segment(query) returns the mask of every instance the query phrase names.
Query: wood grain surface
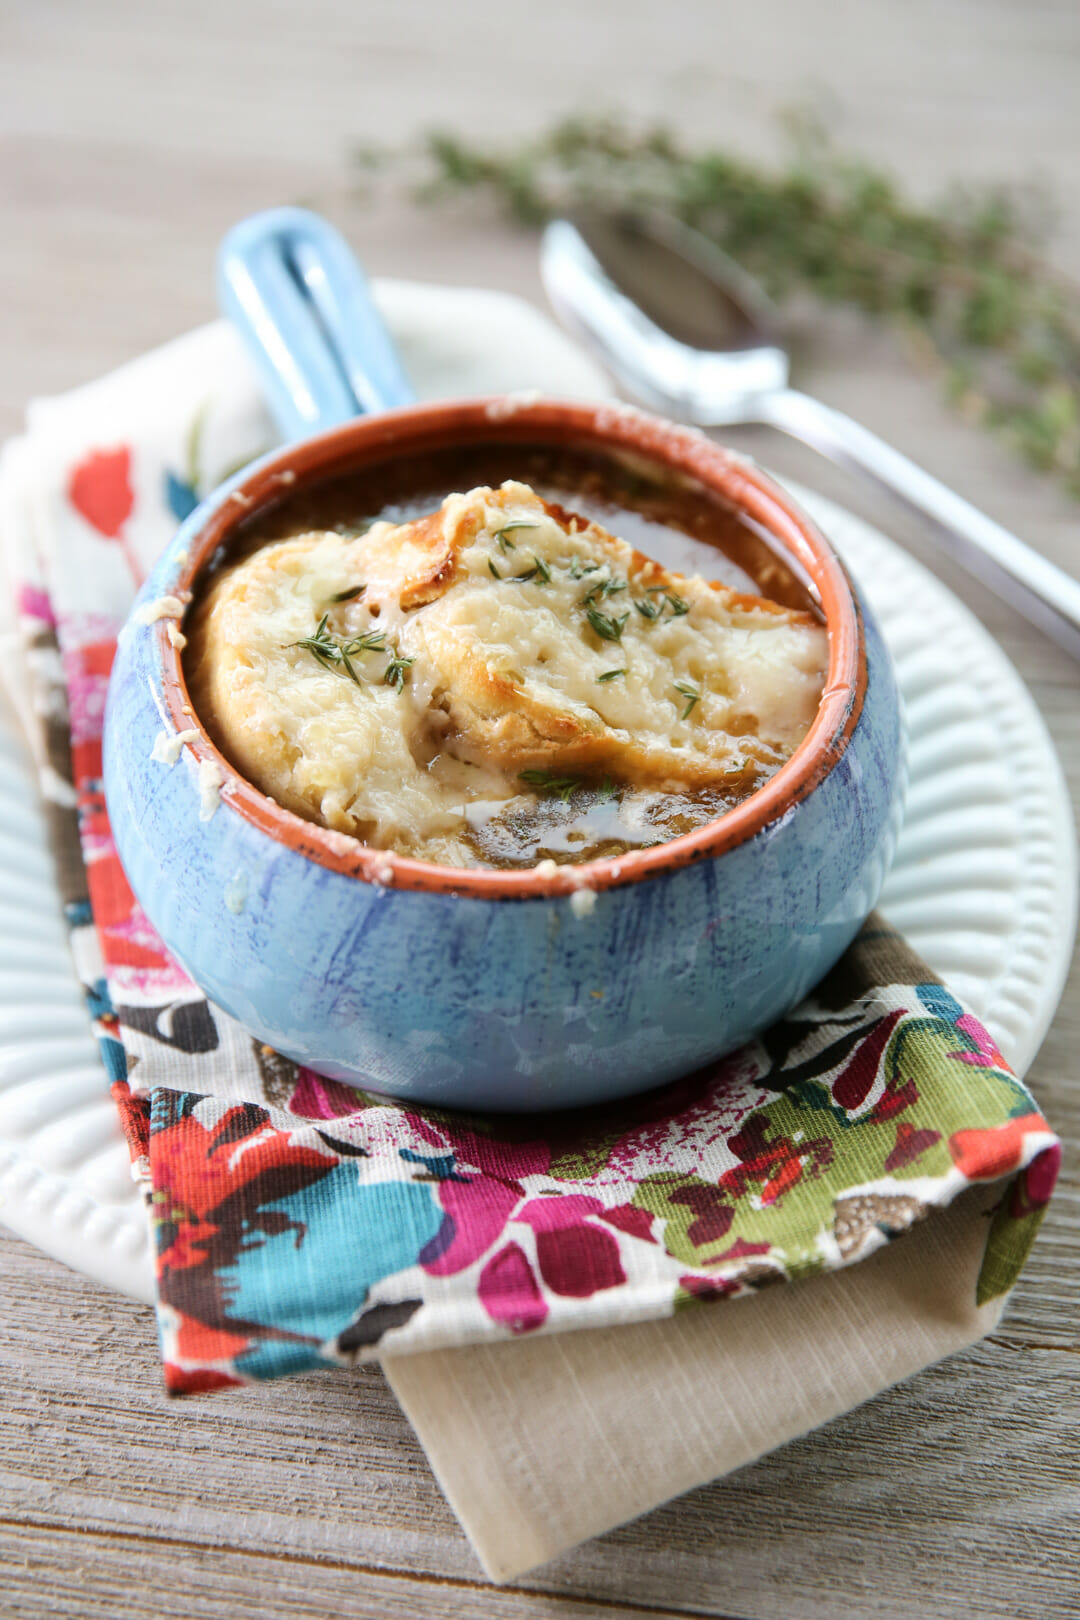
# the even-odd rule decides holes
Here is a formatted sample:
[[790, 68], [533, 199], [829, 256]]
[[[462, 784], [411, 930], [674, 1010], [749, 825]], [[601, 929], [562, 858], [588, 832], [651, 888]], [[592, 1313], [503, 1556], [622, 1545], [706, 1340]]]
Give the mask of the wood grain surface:
[[[325, 1614], [488, 1617], [698, 1614], [754, 1620], [1063, 1619], [1080, 1615], [1080, 971], [1077, 964], [1029, 1081], [1066, 1144], [1064, 1177], [1031, 1262], [994, 1337], [749, 1468], [580, 1548], [509, 1589], [488, 1587], [378, 1369], [326, 1374], [169, 1406], [161, 1393], [151, 1314], [0, 1234], [0, 1612], [15, 1617], [313, 1617]], [[358, 196], [347, 157], [351, 142], [403, 138], [436, 121], [497, 138], [591, 104], [632, 107], [758, 154], [775, 151], [777, 109], [809, 94], [828, 110], [844, 143], [889, 166], [923, 196], [956, 179], [1045, 177], [1061, 208], [1057, 254], [1065, 270], [1080, 272], [1080, 12], [1070, 0], [759, 1], [752, 7], [693, 0], [442, 6], [431, 0], [220, 0], [213, 6], [189, 0], [3, 0], [0, 13], [0, 434], [18, 429], [28, 396], [72, 386], [213, 314], [213, 249], [235, 217], [271, 202], [305, 201], [345, 228], [373, 272], [506, 288], [541, 302], [533, 239], [485, 215], [420, 212], [400, 198]], [[793, 329], [800, 384], [866, 423], [1067, 567], [1080, 574], [1080, 509], [943, 408], [935, 387], [890, 337], [844, 315], [801, 319]], [[1059, 746], [1075, 803], [1080, 799], [1080, 670], [1015, 615], [938, 558], [920, 530], [809, 454], [763, 433], [730, 435], [775, 467], [845, 502], [926, 560], [982, 616], [1024, 675]]]

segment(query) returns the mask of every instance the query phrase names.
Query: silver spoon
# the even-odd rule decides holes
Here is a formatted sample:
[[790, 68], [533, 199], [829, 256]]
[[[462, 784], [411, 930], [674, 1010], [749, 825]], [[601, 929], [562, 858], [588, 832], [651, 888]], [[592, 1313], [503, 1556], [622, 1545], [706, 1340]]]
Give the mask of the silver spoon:
[[776, 340], [773, 308], [752, 279], [698, 233], [644, 213], [555, 220], [544, 232], [540, 266], [546, 290], [559, 317], [597, 352], [619, 384], [633, 397], [669, 416], [706, 428], [763, 423], [782, 430], [841, 465], [863, 473], [932, 525], [945, 551], [1080, 660], [1080, 583], [849, 417], [788, 386], [789, 356]]

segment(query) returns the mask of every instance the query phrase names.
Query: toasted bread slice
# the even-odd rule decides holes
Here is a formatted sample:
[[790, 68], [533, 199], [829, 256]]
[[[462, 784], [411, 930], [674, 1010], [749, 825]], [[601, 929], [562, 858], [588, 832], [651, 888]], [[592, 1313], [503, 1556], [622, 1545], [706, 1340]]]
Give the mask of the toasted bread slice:
[[[671, 572], [598, 526], [543, 501], [524, 485], [508, 483], [498, 490], [478, 489], [443, 503], [443, 537], [455, 555], [440, 562], [442, 589], [432, 587], [422, 610], [406, 617], [401, 638], [449, 721], [446, 744], [462, 756], [515, 773], [536, 769], [601, 773], [641, 785], [702, 787], [756, 762], [771, 767], [787, 757], [806, 732], [819, 701], [827, 656], [826, 631], [811, 615]], [[380, 549], [412, 550], [411, 524], [379, 537]]]

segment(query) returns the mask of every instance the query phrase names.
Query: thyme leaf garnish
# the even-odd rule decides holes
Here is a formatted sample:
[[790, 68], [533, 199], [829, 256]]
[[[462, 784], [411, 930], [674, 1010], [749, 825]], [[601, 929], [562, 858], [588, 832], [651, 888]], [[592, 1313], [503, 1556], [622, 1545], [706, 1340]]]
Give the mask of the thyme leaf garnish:
[[360, 584], [356, 586], [335, 594], [329, 598], [330, 604], [341, 604], [362, 597], [366, 590], [366, 585]]
[[489, 559], [488, 564], [489, 573], [497, 580], [501, 581], [503, 577], [497, 568], [493, 560]]
[[619, 593], [627, 589], [626, 581], [610, 577], [595, 583], [581, 600], [579, 605], [586, 606], [593, 601], [601, 601], [608, 597]]
[[[652, 586], [647, 588], [647, 593], [644, 599], [634, 601], [635, 608], [642, 617], [653, 622], [662, 616], [664, 602], [670, 609], [673, 617], [685, 616], [690, 610], [690, 605], [682, 598], [665, 586]], [[663, 597], [663, 603], [653, 600], [658, 595]]]
[[347, 675], [358, 687], [361, 683], [351, 660], [360, 654], [382, 649], [385, 643], [385, 632], [376, 631], [350, 638], [341, 637], [328, 629], [328, 614], [324, 612], [312, 637], [303, 638], [289, 645], [298, 647], [310, 653], [322, 667], [330, 671]]
[[695, 706], [700, 701], [701, 693], [686, 682], [675, 682], [675, 690], [688, 700], [680, 718], [683, 720], [687, 719]]
[[572, 777], [560, 777], [553, 773], [539, 769], [529, 769], [519, 773], [519, 779], [545, 793], [556, 795], [565, 803], [581, 785], [580, 779]]
[[587, 618], [595, 633], [603, 640], [615, 642], [621, 640], [624, 627], [629, 617], [628, 611], [617, 617], [603, 614], [593, 603], [589, 603], [585, 609]]
[[628, 673], [626, 668], [614, 668], [605, 671], [596, 677], [596, 683], [600, 684], [609, 682], [620, 676], [624, 676]]
[[607, 800], [615, 796], [616, 792], [615, 784], [607, 777], [605, 776], [598, 791], [598, 797], [603, 801]]
[[538, 527], [537, 523], [524, 520], [517, 520], [505, 525], [494, 533], [494, 538], [504, 554], [511, 550], [516, 549], [514, 542], [508, 539], [507, 535], [511, 532], [523, 529], [534, 529]]
[[581, 578], [588, 574], [598, 571], [601, 565], [594, 562], [585, 563], [579, 556], [575, 555], [572, 559], [568, 569], [569, 577], [576, 580]]
[[550, 583], [552, 577], [550, 567], [544, 560], [533, 554], [533, 567], [513, 577], [515, 582], [523, 583], [534, 580], [538, 583]]
[[406, 676], [414, 661], [413, 657], [400, 654], [395, 644], [389, 649], [390, 657], [383, 676], [384, 683], [393, 687], [398, 694], [402, 693]]

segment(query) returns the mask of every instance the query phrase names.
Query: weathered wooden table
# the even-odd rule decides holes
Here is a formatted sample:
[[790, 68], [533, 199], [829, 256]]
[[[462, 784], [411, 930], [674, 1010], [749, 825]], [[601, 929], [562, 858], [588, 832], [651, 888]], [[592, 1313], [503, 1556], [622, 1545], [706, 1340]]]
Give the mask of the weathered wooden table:
[[[752, 1467], [585, 1546], [510, 1589], [488, 1587], [378, 1369], [314, 1377], [171, 1407], [162, 1397], [150, 1315], [8, 1237], [0, 1237], [0, 1610], [13, 1616], [298, 1616], [387, 1614], [508, 1616], [679, 1613], [752, 1617], [1060, 1617], [1080, 1615], [1080, 1165], [1080, 975], [1076, 971], [1030, 1080], [1067, 1145], [1064, 1179], [1029, 1268], [995, 1337]], [[923, 193], [954, 177], [1048, 175], [1063, 211], [1061, 262], [1080, 266], [1079, 11], [1047, 0], [866, 0], [861, 4], [758, 0], [754, 7], [557, 0], [529, 7], [336, 0], [222, 0], [211, 8], [173, 0], [10, 0], [0, 10], [0, 432], [17, 430], [27, 396], [73, 385], [211, 315], [213, 247], [232, 219], [273, 201], [308, 201], [339, 220], [376, 272], [503, 287], [540, 300], [533, 240], [489, 221], [416, 212], [402, 202], [363, 203], [349, 193], [348, 141], [402, 136], [439, 119], [497, 137], [601, 97], [761, 151], [771, 147], [776, 107], [823, 86], [844, 142], [893, 166]], [[841, 317], [800, 333], [800, 381], [871, 426], [1075, 572], [1080, 572], [1080, 510], [953, 416], [889, 339]], [[1080, 670], [960, 574], [938, 570], [983, 617], [1030, 683], [1080, 795]], [[767, 462], [844, 500], [937, 566], [919, 531], [783, 441], [738, 436]]]

